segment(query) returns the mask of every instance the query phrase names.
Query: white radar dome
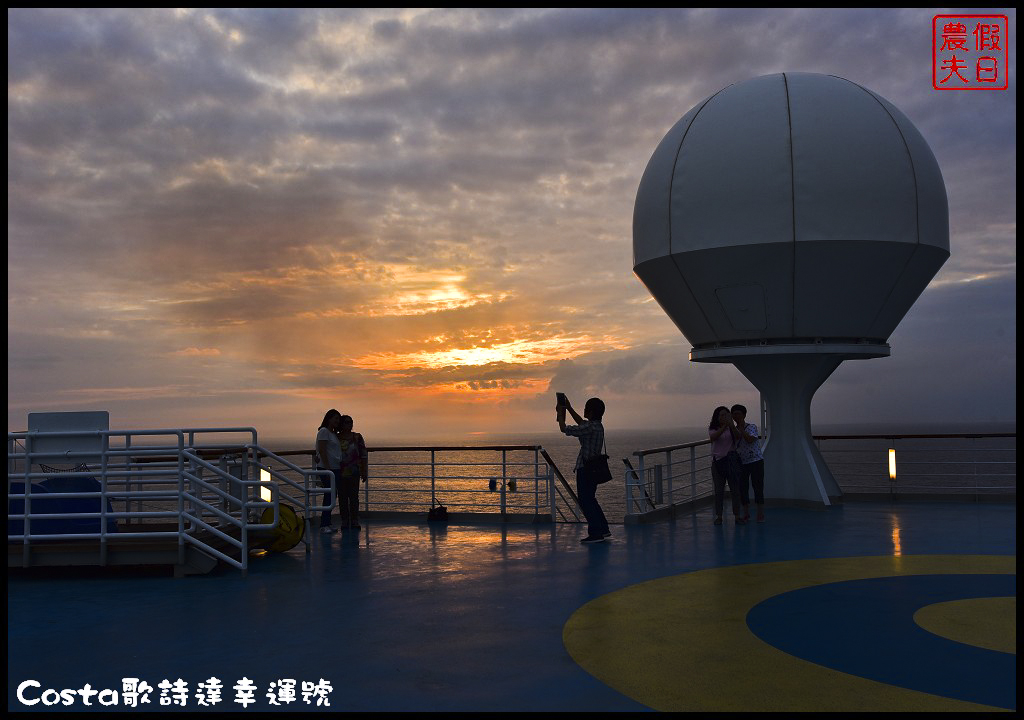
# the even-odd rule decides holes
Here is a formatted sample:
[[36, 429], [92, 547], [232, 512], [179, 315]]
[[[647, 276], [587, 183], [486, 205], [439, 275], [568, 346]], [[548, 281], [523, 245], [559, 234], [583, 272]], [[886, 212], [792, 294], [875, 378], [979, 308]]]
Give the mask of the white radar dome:
[[839, 77], [804, 73], [786, 73], [759, 77], [727, 87], [686, 112], [657, 147], [640, 182], [634, 210], [634, 271], [695, 348], [753, 344], [885, 342], [949, 255], [948, 212], [944, 182], [934, 155], [917, 129], [894, 105], [866, 88]]

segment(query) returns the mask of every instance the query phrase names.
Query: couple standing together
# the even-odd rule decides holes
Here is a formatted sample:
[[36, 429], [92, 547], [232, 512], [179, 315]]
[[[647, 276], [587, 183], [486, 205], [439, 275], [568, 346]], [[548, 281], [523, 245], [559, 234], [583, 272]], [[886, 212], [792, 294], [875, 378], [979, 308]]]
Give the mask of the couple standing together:
[[735, 521], [739, 526], [750, 520], [749, 505], [749, 487], [753, 486], [757, 513], [757, 522], [764, 522], [764, 464], [756, 424], [746, 422], [747, 409], [738, 403], [730, 409], [723, 406], [716, 408], [709, 426], [709, 436], [712, 442], [715, 524], [721, 526], [724, 502], [724, 487], [728, 482]]
[[[367, 450], [362, 435], [353, 431], [353, 419], [347, 415], [341, 415], [339, 411], [332, 409], [326, 413], [316, 436], [316, 469], [329, 470], [334, 474], [334, 485], [337, 490], [341, 529], [361, 529], [358, 520], [358, 498], [359, 480], [367, 481]], [[326, 534], [333, 533], [331, 509], [332, 501], [330, 490], [325, 495], [327, 510], [322, 513], [320, 532]], [[330, 488], [331, 482], [321, 477], [321, 487]]]

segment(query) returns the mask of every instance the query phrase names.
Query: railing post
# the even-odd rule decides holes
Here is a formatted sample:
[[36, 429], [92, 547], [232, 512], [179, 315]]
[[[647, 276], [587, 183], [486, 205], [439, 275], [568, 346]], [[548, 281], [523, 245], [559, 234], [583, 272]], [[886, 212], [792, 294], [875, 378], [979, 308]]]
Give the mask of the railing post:
[[125, 499], [125, 512], [130, 516], [125, 518], [123, 522], [127, 525], [131, 523], [131, 501], [133, 484], [132, 479], [130, 458], [131, 436], [130, 432], [125, 432], [125, 452], [124, 459], [125, 481], [126, 492]]
[[975, 502], [979, 501], [978, 483], [977, 476], [977, 438], [971, 438], [972, 449], [971, 456], [973, 458], [972, 467], [972, 472], [975, 490]]
[[625, 473], [625, 503], [626, 513], [631, 514], [633, 510], [633, 485], [635, 481], [635, 478], [630, 476], [636, 473], [628, 468]]
[[669, 497], [668, 504], [674, 504], [675, 500], [673, 490], [673, 478], [674, 472], [673, 472], [671, 455], [672, 451], [669, 450], [665, 452], [666, 457], [666, 461], [665, 465], [667, 473], [668, 499]]
[[436, 484], [435, 461], [435, 450], [431, 448], [431, 508], [436, 504]]
[[[244, 524], [248, 522], [248, 513], [249, 505], [252, 500], [251, 492], [258, 492], [257, 488], [246, 484], [242, 486], [242, 495], [243, 499], [240, 511], [242, 523]], [[241, 455], [240, 479], [245, 483], [258, 479], [258, 474], [250, 470], [249, 454], [246, 452]], [[245, 534], [243, 531], [243, 544], [245, 539]]]
[[30, 567], [31, 501], [31, 478], [33, 434], [28, 432], [25, 437], [25, 449], [24, 492], [25, 496], [23, 507], [23, 512], [24, 516], [22, 525], [24, 537], [23, 542], [23, 567]]
[[535, 508], [535, 515], [539, 515], [539, 502], [540, 498], [539, 489], [539, 479], [538, 475], [539, 463], [539, 453], [536, 447], [534, 449], [535, 459], [534, 468]]
[[[303, 510], [306, 530], [305, 535], [307, 539], [307, 553], [310, 553], [311, 542], [309, 542], [309, 537], [312, 532], [312, 525], [310, 513], [311, 498], [310, 489], [310, 483], [311, 475], [303, 472], [304, 494], [304, 506]], [[316, 472], [315, 451], [311, 456], [310, 470]]]
[[555, 481], [554, 470], [549, 464], [547, 467], [547, 489], [550, 505], [552, 522], [556, 522], [556, 510], [555, 487]]
[[696, 447], [692, 446], [690, 449], [690, 467], [691, 489], [691, 497], [690, 495], [691, 507], [695, 510], [695, 501], [697, 496], [696, 485]]
[[184, 539], [184, 476], [185, 472], [184, 461], [184, 446], [183, 437], [179, 435], [178, 440], [179, 444], [178, 453], [178, 519], [178, 551], [179, 555], [178, 562], [179, 565], [184, 565], [185, 556]]
[[100, 511], [100, 565], [105, 567], [107, 564], [107, 515], [106, 511], [107, 505], [107, 480], [109, 448], [109, 435], [105, 433], [102, 434], [101, 453], [100, 484], [101, 484]]
[[369, 511], [369, 454], [367, 451], [367, 476], [362, 483], [362, 488], [364, 496], [363, 503], [363, 511]]
[[640, 455], [638, 459], [638, 466], [636, 470], [636, 474], [635, 481], [638, 487], [642, 487], [646, 482], [646, 475], [644, 465], [645, 455]]
[[655, 506], [663, 504], [663, 466], [659, 464], [653, 467], [654, 497]]

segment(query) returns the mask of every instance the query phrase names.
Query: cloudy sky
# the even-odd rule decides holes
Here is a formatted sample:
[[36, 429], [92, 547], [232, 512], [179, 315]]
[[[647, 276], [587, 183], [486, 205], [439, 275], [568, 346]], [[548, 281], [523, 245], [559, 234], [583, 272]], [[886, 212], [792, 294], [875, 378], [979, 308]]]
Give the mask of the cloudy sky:
[[952, 256], [891, 338], [891, 358], [844, 363], [813, 402], [814, 423], [1014, 421], [1016, 408], [1016, 152], [1015, 11], [1010, 17], [1010, 82], [1008, 91], [937, 91], [932, 88], [932, 20], [935, 10], [49, 10], [8, 10], [8, 427], [23, 430], [29, 411], [108, 409], [113, 427], [255, 425], [265, 437], [307, 437], [330, 406], [356, 417], [357, 428], [374, 437], [471, 437], [469, 433], [552, 430], [553, 390], [565, 391], [578, 403], [596, 393], [609, 403], [608, 427], [667, 428], [701, 425], [719, 403], [757, 404], [757, 392], [733, 367], [688, 363], [689, 345], [632, 273], [632, 208], [641, 174], [663, 134], [692, 106], [729, 84], [765, 74], [792, 70], [836, 74], [863, 85], [894, 102], [920, 128], [942, 167], [949, 195]]

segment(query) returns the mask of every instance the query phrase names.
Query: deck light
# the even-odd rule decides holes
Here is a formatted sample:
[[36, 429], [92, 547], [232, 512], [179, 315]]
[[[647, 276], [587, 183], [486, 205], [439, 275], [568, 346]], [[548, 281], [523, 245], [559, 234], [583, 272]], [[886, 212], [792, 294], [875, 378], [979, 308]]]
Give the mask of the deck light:
[[[260, 486], [260, 499], [266, 502], [271, 502], [273, 498], [272, 492], [266, 484]], [[260, 477], [261, 483], [269, 483], [271, 479], [270, 473], [265, 469], [261, 467], [260, 472]]]
[[888, 453], [889, 472], [889, 476], [891, 481], [895, 481], [896, 477], [896, 456], [894, 448], [889, 448]]

